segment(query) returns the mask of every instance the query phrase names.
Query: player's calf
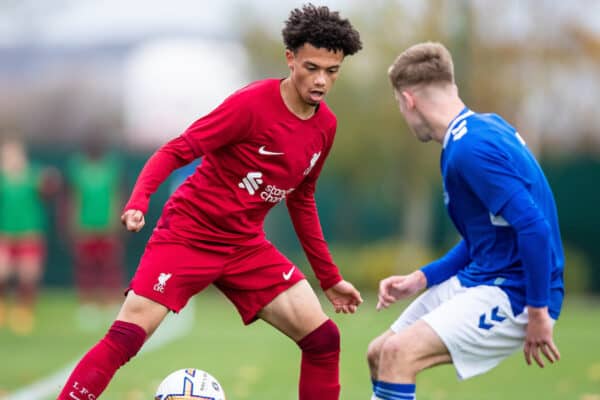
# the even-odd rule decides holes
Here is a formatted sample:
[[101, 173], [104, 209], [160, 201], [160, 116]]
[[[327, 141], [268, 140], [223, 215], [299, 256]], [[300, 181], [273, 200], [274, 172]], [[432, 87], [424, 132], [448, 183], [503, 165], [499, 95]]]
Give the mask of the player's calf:
[[451, 362], [451, 358], [445, 346], [435, 332], [424, 322], [424, 321], [420, 320], [395, 334], [391, 334], [387, 336], [381, 345], [379, 351], [380, 355], [377, 367], [377, 379], [373, 380], [373, 387], [374, 399], [389, 400], [401, 399], [406, 400], [414, 400], [416, 391], [416, 375], [421, 371], [432, 366]]
[[117, 320], [113, 324], [104, 338], [83, 357], [72, 373], [58, 397], [58, 400], [96, 400], [107, 386], [116, 371], [138, 353], [146, 338], [147, 334], [142, 328], [135, 324]]
[[302, 351], [302, 357], [299, 390], [299, 400], [312, 400], [316, 399], [325, 400], [338, 400], [340, 391], [339, 373], [340, 334], [336, 324], [330, 319], [316, 329], [298, 342], [298, 344]]

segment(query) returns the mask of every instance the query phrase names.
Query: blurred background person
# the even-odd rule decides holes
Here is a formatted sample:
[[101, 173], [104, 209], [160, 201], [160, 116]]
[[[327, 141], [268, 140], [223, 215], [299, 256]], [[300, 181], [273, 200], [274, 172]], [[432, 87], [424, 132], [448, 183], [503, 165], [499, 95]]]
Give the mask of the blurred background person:
[[[110, 151], [102, 137], [102, 133], [94, 131], [92, 136], [86, 140], [83, 150], [72, 154], [67, 163], [67, 200], [62, 205], [67, 208], [64, 212], [67, 222], [67, 233], [72, 251], [74, 280], [81, 306], [78, 319], [82, 327], [88, 326], [95, 321], [101, 322], [103, 314], [108, 318], [121, 298], [124, 275], [124, 253], [119, 230], [119, 217], [121, 202], [122, 164], [119, 155], [114, 151]], [[90, 318], [91, 315], [101, 318]]]
[[[28, 160], [24, 143], [17, 139], [16, 138], [6, 139], [0, 144], [0, 327], [6, 323], [13, 332], [22, 335], [30, 334], [34, 327], [34, 307], [38, 290], [38, 286], [43, 274], [46, 251], [45, 239], [47, 215], [43, 199], [56, 192], [58, 184], [58, 172], [51, 167], [43, 168]], [[14, 277], [16, 284], [15, 297], [9, 303], [9, 287]]]
[[[365, 294], [366, 307], [342, 330], [348, 335], [343, 356], [344, 400], [365, 399], [371, 392], [364, 378], [364, 344], [392, 323], [370, 315], [368, 305], [382, 276], [411, 273], [415, 267], [443, 255], [458, 239], [444, 207], [439, 168], [439, 149], [414, 140], [398, 113], [385, 71], [398, 48], [426, 40], [442, 41], [455, 56], [455, 75], [465, 101], [479, 112], [495, 111], [513, 123], [541, 162], [556, 197], [568, 269], [565, 279], [570, 330], [561, 330], [559, 348], [567, 356], [550, 374], [531, 371], [514, 376], [513, 368], [522, 362], [518, 357], [468, 386], [460, 385], [462, 397], [483, 398], [476, 388], [496, 382], [507, 398], [521, 399], [520, 388], [536, 388], [532, 396], [560, 399], [600, 395], [599, 353], [578, 344], [593, 341], [589, 330], [600, 318], [596, 305], [600, 290], [600, 249], [596, 241], [600, 209], [592, 206], [600, 200], [600, 150], [600, 91], [600, 1], [576, 0], [571, 2], [444, 0], [373, 1], [355, 0], [312, 1], [335, 8], [355, 21], [365, 41], [361, 56], [344, 66], [344, 77], [328, 98], [339, 119], [337, 143], [322, 174], [317, 195], [321, 221], [335, 258], [347, 272], [346, 278]], [[204, 2], [181, 0], [175, 9], [169, 2], [116, 1], [90, 2], [21, 0], [0, 2], [0, 125], [25, 133], [30, 158], [56, 166], [64, 173], [74, 145], [83, 143], [95, 124], [115, 127], [104, 132], [107, 143], [121, 155], [127, 194], [144, 163], [155, 149], [186, 128], [191, 118], [208, 113], [245, 82], [288, 73], [281, 59], [280, 23], [298, 2], [265, 0]], [[72, 362], [78, 339], [87, 343], [80, 328], [68, 329], [65, 318], [73, 318], [79, 306], [71, 275], [72, 247], [67, 247], [63, 229], [54, 230], [53, 223], [68, 223], [49, 218], [46, 268], [38, 302], [35, 335], [25, 338], [0, 329], [1, 359], [20, 361], [0, 368], [0, 393], [17, 390]], [[265, 222], [265, 231], [272, 242], [302, 268], [309, 269], [284, 206], [274, 208]], [[199, 300], [201, 313], [185, 308], [197, 325], [186, 338], [170, 342], [168, 360], [159, 352], [144, 365], [162, 364], [164, 370], [179, 368], [178, 357], [212, 332], [203, 328], [212, 295]], [[284, 367], [248, 354], [240, 369], [249, 368], [264, 398], [291, 398], [292, 394], [271, 383]], [[223, 360], [221, 346], [205, 347], [204, 361], [236, 399], [247, 398], [248, 387], [240, 383], [239, 371]], [[134, 368], [119, 372], [125, 376], [106, 396], [116, 399], [139, 398], [127, 393], [137, 389], [152, 399], [153, 389], [143, 386], [163, 375]], [[150, 230], [127, 236], [126, 265], [132, 274], [151, 234]], [[154, 226], [172, 189], [165, 183], [153, 197], [145, 221]], [[438, 382], [450, 375], [443, 369], [430, 371], [419, 386], [424, 398], [441, 398], [440, 385], [427, 385], [426, 380]], [[227, 323], [227, 307], [210, 320], [219, 326]], [[270, 339], [268, 348], [291, 360], [290, 368], [296, 368], [296, 359], [284, 356]], [[548, 384], [543, 388], [530, 383], [543, 375]], [[41, 347], [49, 361], [40, 361]], [[27, 400], [44, 400], [28, 394]], [[354, 324], [371, 328], [355, 330]]]

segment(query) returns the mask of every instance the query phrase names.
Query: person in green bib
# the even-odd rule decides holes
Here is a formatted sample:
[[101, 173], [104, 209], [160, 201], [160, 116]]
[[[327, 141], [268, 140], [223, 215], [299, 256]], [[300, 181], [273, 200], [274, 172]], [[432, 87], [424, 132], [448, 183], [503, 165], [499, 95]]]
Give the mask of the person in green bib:
[[[10, 139], [0, 143], [0, 326], [6, 324], [17, 334], [29, 334], [34, 327], [34, 309], [39, 283], [43, 274], [46, 252], [45, 237], [47, 225], [47, 214], [44, 202], [44, 196], [56, 191], [58, 186], [58, 174], [55, 169], [44, 168], [29, 162], [24, 145], [20, 140]], [[14, 277], [16, 284], [15, 296], [9, 311], [9, 287]]]
[[72, 240], [75, 281], [82, 306], [82, 312], [87, 313], [99, 308], [109, 308], [120, 302], [123, 288], [124, 274], [123, 248], [121, 244], [119, 219], [121, 203], [122, 165], [118, 154], [106, 151], [101, 139], [95, 138], [87, 141], [85, 151], [74, 153], [68, 162], [68, 185], [70, 196], [70, 236]]

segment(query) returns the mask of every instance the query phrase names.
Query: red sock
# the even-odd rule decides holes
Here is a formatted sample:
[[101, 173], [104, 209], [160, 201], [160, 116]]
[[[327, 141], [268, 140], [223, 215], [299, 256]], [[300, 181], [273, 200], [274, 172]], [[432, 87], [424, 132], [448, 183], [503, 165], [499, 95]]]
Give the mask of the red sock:
[[302, 356], [299, 389], [299, 400], [338, 400], [340, 392], [339, 374], [340, 337], [338, 328], [333, 321], [329, 319], [319, 327], [298, 342], [299, 347], [302, 349]]
[[140, 349], [146, 338], [146, 332], [138, 325], [122, 321], [115, 321], [104, 338], [93, 347], [80, 361], [71, 374], [57, 400], [96, 400], [104, 390], [117, 370], [134, 356]]

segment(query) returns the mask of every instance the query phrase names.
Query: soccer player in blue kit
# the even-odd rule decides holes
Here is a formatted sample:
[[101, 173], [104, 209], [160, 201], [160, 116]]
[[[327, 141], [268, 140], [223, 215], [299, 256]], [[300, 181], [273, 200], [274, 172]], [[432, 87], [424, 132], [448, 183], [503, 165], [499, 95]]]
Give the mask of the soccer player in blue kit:
[[559, 360], [560, 354], [553, 340], [553, 327], [559, 316], [564, 295], [563, 278], [564, 259], [555, 204], [550, 187], [539, 165], [518, 132], [498, 115], [477, 113], [466, 107], [459, 96], [454, 80], [452, 56], [440, 43], [427, 42], [414, 45], [400, 54], [388, 71], [400, 111], [413, 134], [422, 142], [433, 140], [443, 145], [440, 164], [444, 189], [444, 200], [448, 213], [462, 240], [443, 257], [407, 275], [387, 277], [380, 282], [377, 309], [387, 308], [396, 301], [428, 288], [400, 316], [389, 329], [370, 343], [367, 354], [373, 385], [373, 399], [414, 400], [416, 391], [416, 375], [423, 369], [452, 362], [460, 379], [466, 379], [489, 370], [522, 347], [527, 364], [535, 363], [544, 368], [542, 353], [551, 364]]

